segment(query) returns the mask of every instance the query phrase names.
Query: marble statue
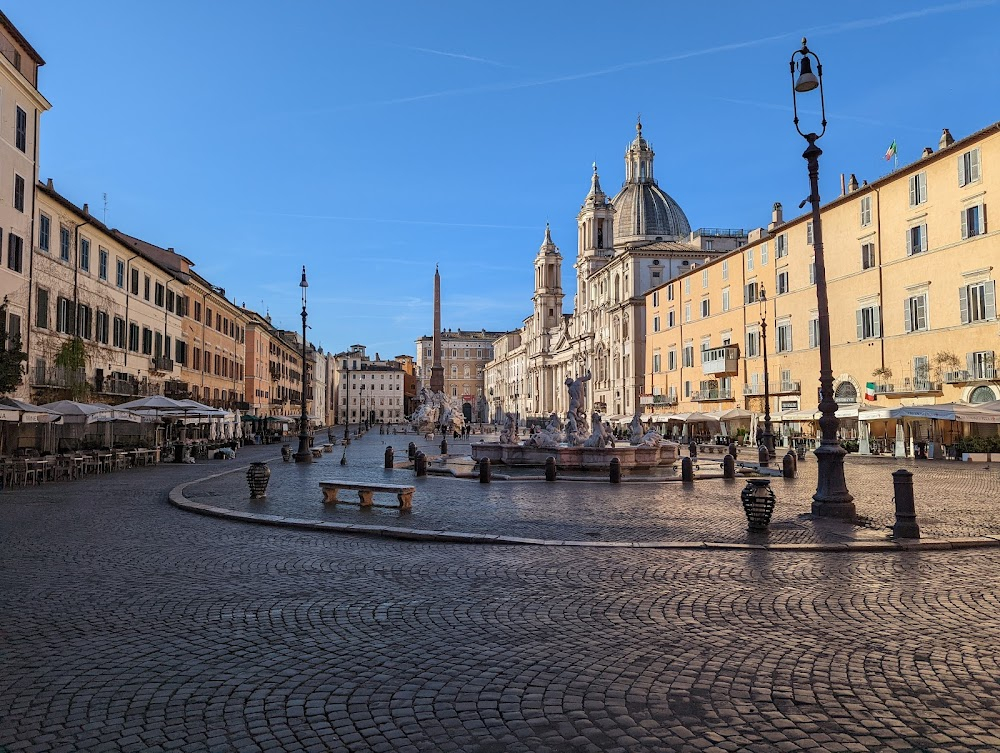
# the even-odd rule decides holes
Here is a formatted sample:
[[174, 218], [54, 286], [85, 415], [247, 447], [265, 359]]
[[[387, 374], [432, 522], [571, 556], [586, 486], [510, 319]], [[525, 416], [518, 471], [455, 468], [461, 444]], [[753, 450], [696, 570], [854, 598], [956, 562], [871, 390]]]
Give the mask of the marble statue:
[[434, 392], [425, 387], [420, 390], [419, 397], [420, 406], [414, 413], [411, 423], [416, 431], [423, 434], [439, 432], [446, 435], [450, 432], [461, 432], [465, 425], [465, 421], [460, 399], [440, 392]]
[[583, 442], [583, 446], [591, 448], [603, 449], [607, 446], [609, 433], [602, 421], [599, 413], [595, 412], [592, 415], [593, 433]]
[[525, 442], [525, 446], [530, 446], [542, 448], [554, 448], [559, 446], [563, 440], [563, 436], [560, 430], [559, 421], [555, 413], [551, 413], [545, 429], [535, 426], [531, 434]]
[[512, 444], [516, 443], [516, 430], [513, 413], [507, 412], [504, 416], [503, 422], [501, 427], [500, 438], [499, 440], [501, 444]]
[[644, 433], [639, 414], [637, 412], [629, 425], [630, 433], [630, 444], [635, 445], [640, 444]]
[[650, 430], [640, 439], [639, 444], [640, 446], [649, 447], [657, 447], [665, 443], [666, 441], [661, 434], [654, 430]]

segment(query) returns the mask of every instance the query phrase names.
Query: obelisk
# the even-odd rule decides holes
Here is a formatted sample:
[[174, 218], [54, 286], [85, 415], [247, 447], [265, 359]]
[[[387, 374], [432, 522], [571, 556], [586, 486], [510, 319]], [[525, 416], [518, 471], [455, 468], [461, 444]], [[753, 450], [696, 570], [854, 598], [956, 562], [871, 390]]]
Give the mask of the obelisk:
[[444, 393], [444, 369], [442, 365], [441, 324], [440, 291], [440, 275], [436, 264], [434, 282], [434, 318], [433, 341], [433, 358], [430, 379], [430, 390], [435, 393]]

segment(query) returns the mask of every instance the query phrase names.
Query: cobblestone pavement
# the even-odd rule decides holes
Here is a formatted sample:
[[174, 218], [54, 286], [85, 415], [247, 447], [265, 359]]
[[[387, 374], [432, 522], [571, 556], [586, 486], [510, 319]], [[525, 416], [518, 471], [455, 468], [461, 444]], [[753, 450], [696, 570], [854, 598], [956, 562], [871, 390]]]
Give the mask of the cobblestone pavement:
[[[610, 751], [991, 751], [1000, 749], [1000, 620], [1000, 550], [825, 553], [463, 546], [386, 541], [248, 525], [188, 514], [166, 504], [168, 487], [206, 473], [203, 465], [148, 469], [0, 495], [0, 749], [7, 751], [181, 751], [221, 753], [268, 751], [460, 751], [464, 753], [568, 753]], [[273, 447], [241, 452], [241, 460], [263, 455]]]
[[[242, 474], [223, 476], [185, 489], [185, 495], [196, 502], [250, 512], [346, 523], [513, 536], [552, 540], [649, 542], [666, 541], [784, 544], [834, 544], [847, 541], [884, 541], [894, 520], [892, 471], [903, 466], [913, 473], [918, 520], [925, 538], [1000, 536], [1000, 464], [991, 466], [943, 461], [916, 461], [849, 457], [844, 469], [860, 515], [866, 517], [864, 528], [811, 517], [811, 504], [816, 485], [816, 461], [810, 453], [799, 465], [798, 479], [771, 478], [778, 502], [769, 531], [749, 535], [739, 496], [745, 480], [702, 479], [687, 487], [676, 480], [612, 485], [604, 474], [593, 474], [591, 482], [498, 481], [486, 486], [474, 480], [437, 476], [416, 479], [412, 470], [383, 470], [385, 445], [394, 445], [397, 459], [406, 460], [406, 445], [414, 436], [383, 436], [371, 432], [348, 447], [348, 465], [339, 465], [342, 446], [310, 466], [273, 462], [267, 501], [251, 500]], [[359, 509], [357, 505], [323, 505], [318, 481], [334, 477], [416, 485], [412, 514], [400, 515], [397, 509]], [[719, 474], [720, 455], [703, 457], [700, 464], [706, 473]], [[469, 443], [449, 443], [452, 453], [468, 453]], [[417, 446], [436, 453], [438, 444], [420, 439]], [[345, 491], [341, 498], [357, 498]]]

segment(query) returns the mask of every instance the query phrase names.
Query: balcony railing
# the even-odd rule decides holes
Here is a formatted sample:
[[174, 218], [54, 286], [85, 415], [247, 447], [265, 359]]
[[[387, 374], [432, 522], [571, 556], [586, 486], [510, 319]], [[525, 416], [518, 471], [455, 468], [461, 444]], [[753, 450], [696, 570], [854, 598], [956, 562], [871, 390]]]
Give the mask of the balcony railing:
[[168, 357], [162, 356], [154, 356], [151, 360], [152, 370], [163, 372], [172, 372], [174, 368], [174, 361]]
[[693, 393], [691, 399], [696, 402], [704, 402], [730, 400], [734, 398], [732, 389], [717, 388], [700, 390]]
[[87, 383], [86, 369], [68, 369], [64, 367], [40, 367], [31, 369], [31, 384], [35, 386], [41, 386], [69, 388], [78, 386]]
[[[769, 394], [774, 395], [801, 394], [801, 381], [788, 381], [769, 384]], [[743, 396], [760, 396], [764, 395], [764, 386], [761, 381], [756, 384], [751, 383], [743, 386]]]
[[702, 369], [704, 376], [734, 376], [738, 373], [739, 351], [738, 346], [729, 345], [720, 347], [707, 349], [701, 352]]
[[938, 382], [922, 379], [912, 380], [909, 378], [905, 378], [902, 384], [876, 384], [876, 394], [902, 396], [935, 393], [942, 393], [942, 382]]
[[991, 365], [983, 365], [970, 371], [966, 370], [953, 371], [945, 373], [943, 381], [950, 384], [961, 383], [984, 380], [997, 380], [995, 367]]
[[676, 395], [644, 395], [640, 396], [640, 405], [664, 405], [668, 406], [672, 405], [676, 405], [678, 401]]

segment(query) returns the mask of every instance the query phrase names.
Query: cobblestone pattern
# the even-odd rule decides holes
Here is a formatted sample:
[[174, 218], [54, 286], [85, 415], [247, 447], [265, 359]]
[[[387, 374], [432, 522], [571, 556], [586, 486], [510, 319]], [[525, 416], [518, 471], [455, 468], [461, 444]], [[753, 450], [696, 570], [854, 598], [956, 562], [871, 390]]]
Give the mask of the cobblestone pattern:
[[[272, 478], [266, 502], [250, 500], [243, 476], [227, 476], [187, 488], [184, 494], [194, 501], [246, 511], [350, 523], [399, 526], [428, 530], [500, 534], [540, 539], [590, 541], [704, 541], [738, 543], [834, 543], [849, 540], [884, 539], [894, 521], [892, 471], [904, 466], [913, 472], [918, 522], [927, 538], [1000, 535], [1000, 469], [945, 461], [903, 461], [849, 457], [845, 472], [859, 512], [867, 521], [863, 529], [827, 520], [812, 520], [810, 512], [816, 485], [816, 463], [812, 455], [799, 462], [799, 478], [793, 479], [771, 478], [778, 501], [769, 532], [749, 535], [739, 496], [744, 480], [705, 479], [688, 486], [676, 481], [612, 485], [599, 474], [590, 482], [498, 481], [486, 486], [472, 480], [433, 476], [417, 479], [411, 470], [384, 471], [382, 467], [386, 441], [394, 445], [399, 459], [405, 459], [405, 446], [414, 436], [384, 437], [372, 433], [348, 447], [349, 465], [338, 465], [342, 448], [308, 467], [272, 462]], [[333, 477], [416, 485], [412, 514], [400, 515], [396, 509], [360, 509], [355, 505], [323, 505], [317, 482]], [[710, 474], [719, 471], [717, 455], [714, 460], [702, 459], [701, 467]], [[468, 452], [468, 444], [450, 443], [452, 452]], [[436, 452], [436, 443], [419, 440], [420, 446]]]
[[494, 547], [414, 544], [251, 526], [187, 514], [167, 506], [165, 489], [206, 467], [157, 469], [29, 490], [0, 498], [0, 746], [7, 751], [180, 751], [222, 753], [269, 751], [460, 751], [464, 753], [585, 753], [639, 751], [990, 751], [1000, 749], [999, 550], [846, 554]]

